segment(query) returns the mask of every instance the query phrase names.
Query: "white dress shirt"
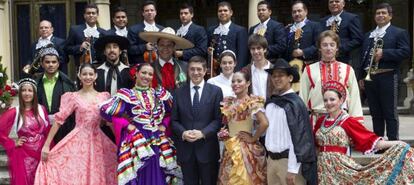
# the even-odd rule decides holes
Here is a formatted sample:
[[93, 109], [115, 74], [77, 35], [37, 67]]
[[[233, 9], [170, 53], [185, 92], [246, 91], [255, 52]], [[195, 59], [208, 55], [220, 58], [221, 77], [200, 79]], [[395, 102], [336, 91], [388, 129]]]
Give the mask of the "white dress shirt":
[[264, 67], [263, 69], [256, 68], [254, 64], [252, 65], [251, 66], [252, 82], [252, 86], [253, 94], [257, 96], [262, 96], [260, 97], [266, 98], [267, 84], [268, 73], [264, 70], [270, 68], [270, 62], [268, 61], [266, 61], [267, 63]]
[[[267, 150], [273, 153], [279, 153], [289, 149], [288, 162], [288, 172], [298, 174], [300, 167], [301, 163], [298, 163], [294, 150], [294, 146], [292, 142], [290, 131], [288, 125], [286, 114], [285, 110], [274, 103], [271, 103], [266, 106], [266, 110], [265, 114], [268, 119], [269, 123], [269, 127], [267, 129], [265, 139], [265, 146]], [[282, 94], [282, 96], [289, 93], [296, 93], [291, 89], [286, 92]]]
[[224, 25], [220, 23], [218, 27], [216, 28], [215, 29], [213, 34], [223, 35], [227, 35], [229, 31], [230, 23], [231, 25], [232, 21], [227, 22], [229, 23], [224, 24]]
[[186, 25], [181, 25], [181, 26], [177, 31], [176, 35], [182, 37], [184, 37], [187, 33], [189, 28], [192, 23], [192, 21]]
[[149, 23], [144, 20], [143, 23], [144, 21], [145, 28], [144, 26], [144, 31], [148, 31], [146, 32], [150, 31], [157, 32], [159, 31], [159, 29], [156, 25], [155, 22], [152, 24]]
[[259, 23], [259, 25], [255, 27], [254, 31], [252, 32], [255, 34], [260, 30], [262, 29], [267, 30], [267, 23], [269, 22], [270, 18], [270, 16], [266, 21]]
[[115, 30], [116, 35], [124, 37], [127, 37], [128, 31], [126, 26], [123, 28], [122, 29], [117, 27], [118, 26], [114, 26], [114, 27], [116, 31]]
[[39, 38], [37, 43], [36, 45], [36, 49], [38, 49], [47, 45], [51, 43], [52, 43], [51, 40], [51, 39], [53, 35], [52, 33], [51, 35], [46, 38], [42, 38], [42, 37]]
[[[162, 59], [160, 58], [158, 59], [161, 66], [162, 68], [166, 63], [168, 63]], [[169, 63], [173, 65], [174, 67], [174, 63], [172, 57], [168, 62]]]
[[98, 30], [97, 31], [97, 27], [95, 24], [94, 27], [90, 27], [89, 25], [85, 23], [86, 25], [86, 29], [84, 29], [84, 36], [86, 37], [90, 37], [99, 38], [100, 34]]
[[343, 11], [340, 12], [340, 13], [334, 16], [333, 14], [326, 22], [326, 26], [328, 27], [332, 25], [332, 23], [336, 21], [337, 22], [337, 26], [339, 27], [342, 20], [343, 19], [339, 16], [341, 15]]
[[290, 28], [290, 33], [295, 32], [296, 32], [296, 30], [300, 28], [301, 30], [306, 24], [307, 18], [304, 19], [304, 20], [298, 23], [295, 22]]
[[[113, 71], [111, 84], [111, 88], [110, 93], [111, 95], [115, 95], [116, 94], [118, 89], [117, 84], [117, 79], [118, 77], [115, 71]], [[106, 84], [107, 77], [108, 75], [109, 68], [105, 63], [101, 65], [96, 69], [100, 69], [104, 70], [104, 84]], [[127, 66], [121, 62], [118, 66], [118, 68], [119, 72], [120, 72], [126, 68], [128, 68], [128, 66]]]
[[388, 24], [380, 28], [377, 25], [376, 29], [371, 32], [369, 38], [374, 38], [375, 41], [379, 39], [379, 38], [383, 38], [386, 33], [386, 29], [391, 25], [390, 21]]
[[[193, 83], [190, 79], [190, 86], [191, 102], [193, 106], [193, 100], [195, 92], [195, 89], [192, 87], [196, 86], [195, 84], [193, 84]], [[199, 86], [200, 88], [198, 89], [199, 97], [199, 103], [201, 99], [201, 98], [204, 85], [205, 81], [204, 83], [204, 79], [200, 84], [197, 85], [198, 87]]]
[[217, 76], [209, 79], [207, 82], [208, 83], [215, 85], [221, 88], [224, 97], [230, 96], [235, 97], [235, 93], [233, 91], [231, 86], [231, 82], [233, 75], [233, 74], [228, 78], [223, 75], [223, 73], [219, 73], [221, 74]]

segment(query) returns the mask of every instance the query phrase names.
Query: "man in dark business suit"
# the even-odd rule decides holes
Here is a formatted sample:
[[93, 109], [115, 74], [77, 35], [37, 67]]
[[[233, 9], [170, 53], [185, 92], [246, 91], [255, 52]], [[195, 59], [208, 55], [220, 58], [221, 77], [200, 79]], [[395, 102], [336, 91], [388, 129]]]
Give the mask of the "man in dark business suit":
[[218, 4], [218, 13], [219, 25], [216, 25], [209, 28], [207, 32], [208, 36], [208, 42], [211, 48], [212, 42], [214, 46], [214, 58], [218, 59], [219, 55], [225, 50], [229, 50], [233, 51], [236, 55], [238, 60], [235, 70], [239, 70], [248, 64], [248, 50], [247, 43], [248, 37], [246, 28], [243, 27], [236, 24], [231, 21], [231, 18], [233, 14], [232, 8], [230, 2], [223, 1]]
[[151, 31], [161, 31], [164, 27], [155, 23], [155, 18], [157, 14], [156, 5], [155, 1], [145, 1], [142, 6], [142, 14], [144, 21], [135, 25], [131, 26], [128, 31], [128, 39], [131, 45], [128, 51], [129, 59], [131, 65], [139, 63], [143, 63], [144, 61], [143, 55], [145, 51], [150, 51], [154, 50], [154, 43], [148, 43], [141, 39], [138, 35], [140, 32]]
[[[288, 37], [287, 46], [287, 50], [284, 58], [288, 61], [290, 61], [295, 58], [305, 61], [305, 63], [310, 63], [318, 59], [318, 51], [316, 46], [316, 42], [321, 31], [321, 28], [319, 22], [315, 22], [307, 19], [308, 10], [306, 5], [301, 1], [296, 1], [292, 6], [292, 16], [294, 23], [287, 27], [286, 32], [287, 30]], [[301, 35], [296, 41], [295, 39], [295, 34]]]
[[177, 31], [177, 35], [186, 39], [193, 43], [195, 47], [193, 48], [182, 50], [176, 50], [175, 55], [177, 58], [181, 58], [184, 61], [188, 61], [191, 57], [195, 56], [199, 56], [206, 57], [207, 51], [207, 37], [206, 32], [204, 28], [192, 22], [193, 15], [193, 8], [191, 5], [185, 4], [180, 8], [180, 20], [182, 24], [182, 25]]
[[249, 29], [249, 35], [256, 34], [261, 35], [265, 37], [268, 43], [267, 54], [267, 58], [272, 61], [274, 61], [270, 59], [275, 59], [281, 57], [285, 54], [286, 46], [286, 34], [284, 26], [280, 23], [270, 18], [272, 13], [271, 6], [270, 2], [264, 1], [260, 1], [257, 6], [257, 15], [261, 23], [259, 23]]
[[25, 68], [29, 67], [30, 65], [33, 61], [36, 54], [39, 50], [41, 48], [48, 45], [48, 44], [52, 43], [55, 49], [58, 51], [60, 64], [59, 63], [59, 68], [62, 72], [67, 73], [67, 64], [68, 60], [66, 55], [64, 51], [65, 41], [64, 39], [54, 36], [53, 33], [54, 29], [51, 22], [47, 20], [42, 20], [39, 24], [39, 36], [40, 36], [38, 40], [32, 44], [30, 60], [28, 61], [24, 67]]
[[127, 37], [128, 31], [127, 25], [128, 23], [127, 12], [125, 8], [121, 7], [118, 7], [113, 10], [113, 19], [112, 17], [113, 26], [111, 29], [107, 30], [107, 35], [116, 35], [124, 37]]
[[[359, 73], [358, 78], [361, 89], [365, 89], [366, 96], [367, 96], [375, 134], [379, 136], [384, 136], [385, 128], [386, 130], [388, 140], [399, 140], [399, 124], [397, 110], [398, 86], [398, 82], [400, 71], [400, 64], [411, 56], [411, 52], [409, 40], [409, 36], [407, 31], [398, 27], [391, 25], [392, 13], [392, 7], [387, 3], [381, 3], [376, 7], [375, 20], [377, 27], [372, 31], [366, 34], [365, 37], [362, 48], [362, 64], [359, 68]], [[372, 53], [374, 58], [370, 76], [371, 80], [364, 81], [365, 75], [370, 65], [371, 51], [375, 43], [381, 42], [382, 41], [383, 47], [378, 49]], [[373, 70], [375, 65], [378, 65], [378, 70]]]
[[345, 63], [350, 64], [351, 60], [351, 51], [357, 48], [361, 45], [363, 37], [363, 31], [361, 23], [359, 17], [356, 15], [348, 12], [344, 10], [345, 0], [329, 0], [328, 4], [329, 10], [331, 14], [321, 19], [321, 25], [323, 30], [330, 30], [334, 31], [338, 34], [340, 38], [340, 42], [339, 55], [337, 58], [338, 61]]
[[190, 82], [176, 90], [174, 94], [174, 100], [171, 121], [173, 133], [173, 137], [177, 150], [177, 159], [181, 165], [184, 179], [184, 184], [189, 185], [197, 185], [201, 183], [203, 185], [212, 185], [217, 183], [218, 171], [219, 149], [217, 134], [221, 126], [221, 118], [220, 103], [223, 99], [223, 95], [220, 88], [211, 84], [205, 83], [204, 79], [207, 69], [207, 65], [205, 59], [199, 56], [194, 56], [189, 60], [188, 69], [188, 73], [190, 78]]
[[68, 55], [73, 55], [75, 62], [75, 66], [79, 66], [80, 62], [79, 60], [86, 50], [90, 49], [92, 58], [92, 61], [95, 61], [100, 54], [95, 52], [93, 45], [94, 43], [100, 36], [105, 34], [106, 32], [105, 30], [97, 26], [97, 18], [99, 15], [99, 11], [98, 7], [94, 4], [89, 4], [85, 6], [84, 13], [85, 24], [75, 25], [76, 26], [71, 26], [67, 40], [66, 47], [66, 51]]

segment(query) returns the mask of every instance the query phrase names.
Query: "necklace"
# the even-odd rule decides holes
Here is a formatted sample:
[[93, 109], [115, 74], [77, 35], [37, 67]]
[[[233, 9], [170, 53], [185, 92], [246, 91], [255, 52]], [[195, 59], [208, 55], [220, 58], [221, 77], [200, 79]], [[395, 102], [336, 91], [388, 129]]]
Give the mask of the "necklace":
[[342, 118], [343, 116], [342, 111], [341, 113], [334, 122], [335, 123], [328, 127], [325, 126], [326, 119], [327, 121], [328, 116], [324, 118], [323, 123], [322, 121], [322, 125], [320, 129], [323, 134], [324, 132], [324, 134], [328, 132], [338, 125], [338, 124]]

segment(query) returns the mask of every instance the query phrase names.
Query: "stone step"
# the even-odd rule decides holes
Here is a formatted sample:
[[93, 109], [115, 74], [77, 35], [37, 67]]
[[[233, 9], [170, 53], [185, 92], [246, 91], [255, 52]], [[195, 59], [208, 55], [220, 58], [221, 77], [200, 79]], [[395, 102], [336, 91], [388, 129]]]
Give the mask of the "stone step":
[[0, 171], [0, 185], [9, 185], [10, 183], [10, 179], [8, 171]]
[[[398, 106], [397, 109], [397, 111], [399, 115], [404, 114], [404, 115], [406, 114], [410, 114], [410, 107], [400, 106]], [[363, 111], [363, 114], [366, 115], [370, 115], [370, 112], [369, 107], [365, 106], [362, 107]]]
[[3, 169], [1, 168], [6, 169], [7, 169], [8, 165], [8, 160], [6, 155], [0, 155], [0, 169]]

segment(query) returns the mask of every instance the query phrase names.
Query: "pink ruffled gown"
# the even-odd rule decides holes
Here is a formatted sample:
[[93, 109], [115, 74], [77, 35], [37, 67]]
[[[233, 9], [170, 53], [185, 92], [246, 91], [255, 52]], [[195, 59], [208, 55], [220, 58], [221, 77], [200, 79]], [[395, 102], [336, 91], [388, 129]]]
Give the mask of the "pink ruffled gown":
[[100, 127], [101, 119], [98, 104], [111, 97], [108, 92], [99, 93], [95, 102], [87, 102], [81, 98], [77, 92], [69, 92], [64, 94], [61, 98], [62, 103], [59, 112], [55, 114], [55, 118], [56, 124], [63, 124], [66, 118], [75, 110], [76, 124], [74, 129], [54, 147], [50, 151], [47, 162], [42, 161], [39, 165], [36, 174], [35, 184], [38, 185], [52, 184], [57, 185], [94, 185], [117, 184], [116, 177], [117, 157], [116, 152], [117, 148], [115, 144], [101, 131]]

